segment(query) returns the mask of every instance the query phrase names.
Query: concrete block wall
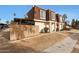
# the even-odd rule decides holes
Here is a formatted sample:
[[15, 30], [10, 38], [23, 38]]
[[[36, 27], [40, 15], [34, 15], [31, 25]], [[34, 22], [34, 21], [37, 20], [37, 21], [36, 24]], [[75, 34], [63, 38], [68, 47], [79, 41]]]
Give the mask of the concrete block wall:
[[10, 34], [10, 40], [17, 40], [26, 38], [31, 36], [36, 35], [39, 33], [38, 30], [39, 29], [38, 26], [26, 25], [11, 25]]

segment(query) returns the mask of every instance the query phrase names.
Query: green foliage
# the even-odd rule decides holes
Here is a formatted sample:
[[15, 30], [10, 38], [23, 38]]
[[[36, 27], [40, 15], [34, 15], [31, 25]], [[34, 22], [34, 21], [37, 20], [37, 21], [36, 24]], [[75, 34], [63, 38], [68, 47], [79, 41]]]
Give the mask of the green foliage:
[[75, 24], [75, 19], [72, 19], [72, 26], [76, 25]]
[[6, 24], [9, 24], [9, 21], [6, 21]]
[[76, 19], [72, 19], [72, 27], [75, 28], [79, 25], [79, 20], [78, 19], [74, 20]]
[[14, 23], [13, 19], [12, 21], [11, 19], [10, 24]]
[[63, 21], [66, 21], [67, 17], [68, 18], [66, 14], [64, 14], [63, 17]]

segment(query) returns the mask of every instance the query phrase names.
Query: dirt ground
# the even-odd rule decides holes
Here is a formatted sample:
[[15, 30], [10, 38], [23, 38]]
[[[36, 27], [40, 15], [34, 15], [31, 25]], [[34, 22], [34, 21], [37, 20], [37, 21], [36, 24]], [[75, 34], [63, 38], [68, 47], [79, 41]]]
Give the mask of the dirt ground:
[[[70, 36], [71, 34], [74, 34], [70, 32], [67, 32], [65, 31], [65, 32], [42, 33], [42, 34], [39, 34], [39, 36], [33, 37], [32, 38], [29, 38], [27, 39], [27, 38], [26, 39], [22, 39], [23, 40], [9, 41], [7, 37], [3, 42], [3, 43], [0, 43], [0, 52], [14, 52], [14, 53], [17, 53], [17, 52], [39, 52], [51, 46], [51, 45], [55, 44], [56, 42], [59, 42], [62, 41], [64, 38], [66, 38], [67, 36]], [[8, 41], [5, 41], [5, 40], [8, 40]], [[6, 34], [3, 36], [4, 37]], [[1, 42], [1, 39], [0, 39]], [[1, 34], [2, 35], [2, 34]], [[5, 42], [4, 41], [5, 41]]]
[[[74, 47], [72, 51], [72, 53], [79, 53], [79, 48], [77, 46], [76, 48]], [[77, 45], [79, 46], [79, 37], [78, 40], [76, 44]]]
[[66, 37], [70, 35], [72, 33], [66, 32], [57, 32], [59, 33], [56, 32], [54, 33], [45, 33], [42, 35], [43, 34], [39, 34], [41, 35], [33, 38], [32, 38], [21, 40], [20, 39], [17, 43], [16, 41], [15, 44], [20, 44], [24, 46], [32, 48], [34, 51], [39, 52], [43, 50], [44, 49], [49, 47], [57, 42], [61, 41], [62, 40]]

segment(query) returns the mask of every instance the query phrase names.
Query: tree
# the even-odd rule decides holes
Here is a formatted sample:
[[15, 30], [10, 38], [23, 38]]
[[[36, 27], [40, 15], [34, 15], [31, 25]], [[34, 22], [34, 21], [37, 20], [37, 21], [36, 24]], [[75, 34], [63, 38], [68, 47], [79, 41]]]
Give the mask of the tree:
[[9, 21], [6, 21], [6, 24], [9, 24]]
[[78, 19], [76, 19], [75, 24], [77, 27], [78, 23]]
[[72, 19], [72, 27], [75, 28], [75, 23], [76, 23], [75, 19]]
[[11, 20], [10, 23], [11, 24], [15, 21]]
[[68, 18], [66, 14], [64, 14], [63, 17], [63, 21], [65, 22], [67, 18]]
[[67, 21], [66, 19], [68, 18], [66, 14], [65, 13], [62, 17], [62, 19], [64, 23], [64, 24], [63, 28], [66, 29]]
[[1, 22], [1, 17], [0, 20]]
[[79, 22], [78, 20], [78, 24], [79, 26]]

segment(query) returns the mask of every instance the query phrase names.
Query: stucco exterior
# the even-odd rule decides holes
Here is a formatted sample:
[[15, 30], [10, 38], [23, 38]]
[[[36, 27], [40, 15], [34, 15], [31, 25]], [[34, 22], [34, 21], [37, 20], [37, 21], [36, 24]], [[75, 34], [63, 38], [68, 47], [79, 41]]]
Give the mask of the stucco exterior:
[[[46, 28], [48, 28], [48, 32], [59, 31], [63, 29], [63, 26], [64, 26], [64, 22], [63, 22], [62, 15], [58, 14], [57, 13], [51, 10], [48, 9], [47, 10], [43, 9], [37, 6], [32, 7], [31, 10], [27, 13], [28, 19], [24, 19], [27, 20], [31, 22], [29, 25], [33, 25], [31, 23], [33, 23], [34, 26], [38, 26], [39, 28], [38, 30], [39, 32], [44, 32], [44, 29], [46, 30]], [[31, 20], [31, 21], [30, 20]], [[28, 22], [27, 23], [28, 23]]]
[[39, 30], [37, 31], [42, 32], [45, 26], [45, 23], [43, 22], [35, 22], [35, 25], [39, 26]]

